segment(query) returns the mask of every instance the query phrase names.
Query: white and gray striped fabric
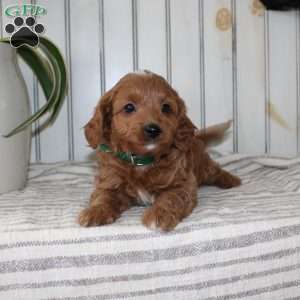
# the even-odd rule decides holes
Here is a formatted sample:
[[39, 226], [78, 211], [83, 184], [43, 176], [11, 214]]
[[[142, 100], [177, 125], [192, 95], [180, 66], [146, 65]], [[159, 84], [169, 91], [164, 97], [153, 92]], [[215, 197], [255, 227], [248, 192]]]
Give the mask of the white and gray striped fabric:
[[0, 195], [0, 299], [31, 299], [72, 299], [76, 300], [99, 299], [210, 299], [300, 299], [300, 159], [280, 159], [233, 154], [215, 158], [226, 168], [243, 178], [243, 186], [226, 191], [211, 187], [204, 187], [199, 190], [199, 203], [192, 215], [183, 222], [172, 232], [164, 234], [146, 229], [139, 223], [144, 207], [135, 207], [128, 211], [115, 224], [94, 228], [80, 228], [76, 223], [76, 218], [80, 210], [86, 206], [93, 187], [95, 162], [69, 162], [53, 164], [35, 164], [31, 166], [29, 183], [26, 190]]

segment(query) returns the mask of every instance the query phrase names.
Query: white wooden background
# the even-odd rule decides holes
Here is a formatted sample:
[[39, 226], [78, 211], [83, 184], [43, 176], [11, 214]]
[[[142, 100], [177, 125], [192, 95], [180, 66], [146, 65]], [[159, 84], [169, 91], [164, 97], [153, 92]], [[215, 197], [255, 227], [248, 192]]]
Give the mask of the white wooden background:
[[[265, 12], [256, 0], [58, 0], [36, 0], [48, 10], [47, 15], [38, 20], [46, 26], [46, 35], [55, 41], [65, 55], [70, 75], [70, 92], [59, 117], [53, 126], [37, 134], [32, 143], [32, 161], [85, 160], [91, 152], [84, 139], [82, 127], [89, 119], [99, 97], [105, 90], [110, 88], [120, 77], [131, 70], [145, 68], [164, 75], [180, 93], [187, 103], [190, 117], [199, 126], [205, 126], [233, 118], [233, 128], [231, 137], [220, 147], [224, 150], [252, 153], [270, 153], [284, 155], [296, 155], [300, 150], [299, 127], [299, 91], [300, 61], [299, 52], [300, 16], [298, 12]], [[22, 64], [22, 68], [27, 83], [33, 111], [42, 105], [45, 100], [36, 81], [28, 68]], [[0, 0], [2, 8], [20, 1]], [[12, 20], [2, 16], [0, 27]]]

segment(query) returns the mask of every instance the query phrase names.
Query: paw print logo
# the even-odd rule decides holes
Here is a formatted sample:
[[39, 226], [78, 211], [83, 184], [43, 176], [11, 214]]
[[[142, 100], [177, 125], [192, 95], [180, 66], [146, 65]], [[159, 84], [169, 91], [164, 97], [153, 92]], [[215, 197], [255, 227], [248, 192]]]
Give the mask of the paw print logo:
[[39, 38], [38, 34], [42, 34], [44, 31], [44, 27], [41, 23], [36, 23], [36, 19], [31, 16], [27, 17], [25, 21], [22, 17], [17, 16], [14, 20], [14, 24], [10, 23], [5, 26], [5, 31], [9, 34], [11, 34], [10, 41], [12, 47], [17, 48], [23, 45], [28, 45], [32, 47], [38, 46], [39, 42]]

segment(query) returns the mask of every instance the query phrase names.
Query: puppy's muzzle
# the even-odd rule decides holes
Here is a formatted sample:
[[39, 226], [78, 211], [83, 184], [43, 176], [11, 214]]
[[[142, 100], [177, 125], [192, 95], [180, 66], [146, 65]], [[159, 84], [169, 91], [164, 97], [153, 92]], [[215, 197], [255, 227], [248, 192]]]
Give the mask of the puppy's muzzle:
[[157, 124], [151, 123], [144, 126], [144, 133], [147, 138], [154, 139], [158, 137], [161, 133], [162, 131], [160, 127]]

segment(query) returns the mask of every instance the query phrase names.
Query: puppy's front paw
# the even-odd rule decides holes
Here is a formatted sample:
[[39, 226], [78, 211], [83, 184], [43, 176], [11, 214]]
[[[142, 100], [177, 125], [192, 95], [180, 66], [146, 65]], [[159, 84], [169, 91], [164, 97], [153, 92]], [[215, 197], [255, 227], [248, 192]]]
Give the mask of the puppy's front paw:
[[236, 187], [241, 185], [242, 184], [242, 180], [238, 177], [234, 175], [231, 174], [231, 187]]
[[86, 227], [103, 225], [112, 223], [117, 219], [119, 215], [114, 211], [110, 209], [103, 207], [90, 207], [85, 209], [81, 212], [79, 216], [78, 221], [80, 225]]
[[236, 187], [241, 185], [241, 179], [238, 177], [229, 173], [230, 172], [224, 171], [221, 175], [221, 176], [217, 178], [216, 183], [217, 186], [224, 189], [228, 189], [234, 187]]
[[153, 206], [151, 207], [146, 209], [143, 216], [143, 220], [142, 221], [144, 225], [150, 229], [160, 229], [164, 231], [169, 231], [175, 228], [176, 226], [179, 222], [178, 218], [169, 211], [159, 206]]

